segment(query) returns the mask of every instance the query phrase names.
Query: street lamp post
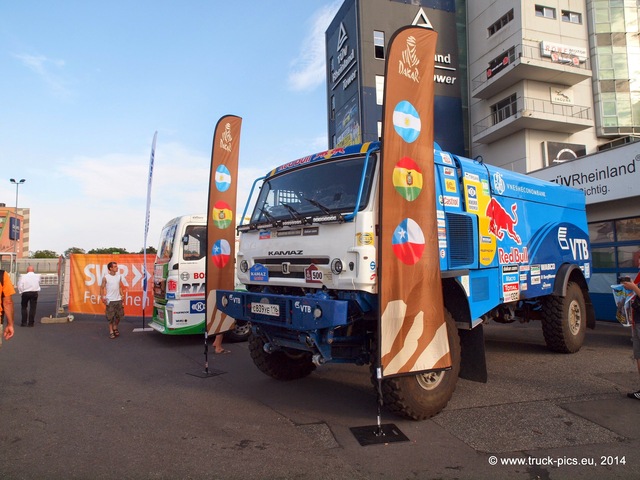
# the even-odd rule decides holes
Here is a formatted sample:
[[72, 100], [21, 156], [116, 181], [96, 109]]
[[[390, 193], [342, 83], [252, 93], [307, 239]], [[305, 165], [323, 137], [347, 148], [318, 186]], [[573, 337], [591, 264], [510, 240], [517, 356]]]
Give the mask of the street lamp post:
[[[10, 182], [16, 185], [16, 194], [15, 213], [14, 228], [18, 221], [18, 192], [19, 186], [25, 182], [25, 179], [21, 179], [18, 181], [11, 177]], [[17, 260], [17, 246], [20, 235], [20, 227], [18, 224], [18, 230], [16, 233], [14, 230], [14, 259]]]

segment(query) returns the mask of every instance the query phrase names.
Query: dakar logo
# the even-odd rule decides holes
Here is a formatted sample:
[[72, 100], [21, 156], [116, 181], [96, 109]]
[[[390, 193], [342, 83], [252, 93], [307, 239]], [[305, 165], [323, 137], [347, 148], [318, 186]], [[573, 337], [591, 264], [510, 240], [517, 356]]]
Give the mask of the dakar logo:
[[485, 215], [490, 218], [489, 230], [494, 236], [500, 240], [504, 239], [504, 232], [519, 245], [521, 244], [521, 240], [519, 236], [515, 231], [515, 227], [518, 223], [517, 211], [517, 205], [515, 202], [511, 207], [513, 218], [504, 207], [493, 198], [492, 198], [487, 207]]
[[231, 133], [231, 127], [230, 123], [226, 123], [224, 131], [221, 135], [220, 144], [220, 148], [229, 152], [233, 149], [231, 144], [233, 139]]
[[420, 61], [417, 56], [416, 51], [416, 39], [412, 36], [407, 37], [407, 44], [406, 48], [402, 53], [402, 57], [399, 62], [399, 74], [403, 75], [417, 83], [420, 83], [420, 76], [418, 68]]

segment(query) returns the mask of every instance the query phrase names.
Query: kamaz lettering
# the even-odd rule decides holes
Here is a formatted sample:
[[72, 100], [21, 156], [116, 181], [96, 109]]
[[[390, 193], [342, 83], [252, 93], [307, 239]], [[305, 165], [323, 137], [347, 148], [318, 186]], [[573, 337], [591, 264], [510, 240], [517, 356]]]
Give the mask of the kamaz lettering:
[[282, 250], [280, 251], [270, 251], [268, 252], [268, 256], [290, 256], [303, 255], [303, 250]]

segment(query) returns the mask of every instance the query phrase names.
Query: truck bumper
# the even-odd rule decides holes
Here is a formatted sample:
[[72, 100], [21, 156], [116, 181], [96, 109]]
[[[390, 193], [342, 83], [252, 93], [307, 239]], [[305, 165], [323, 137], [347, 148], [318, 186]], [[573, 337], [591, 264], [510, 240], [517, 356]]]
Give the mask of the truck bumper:
[[222, 290], [218, 290], [216, 301], [218, 309], [236, 320], [244, 320], [256, 325], [267, 325], [295, 331], [311, 331], [323, 329], [330, 329], [348, 324], [348, 301], [332, 299], [323, 294], [311, 294], [304, 296], [294, 296]]

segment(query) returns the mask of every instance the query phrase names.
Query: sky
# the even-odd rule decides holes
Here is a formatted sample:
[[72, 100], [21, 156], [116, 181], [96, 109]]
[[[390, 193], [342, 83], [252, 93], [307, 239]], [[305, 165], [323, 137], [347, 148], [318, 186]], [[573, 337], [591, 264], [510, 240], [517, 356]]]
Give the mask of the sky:
[[343, 0], [247, 0], [240, 2], [217, 0], [112, 0], [108, 2], [93, 0], [23, 0], [0, 2], [0, 204], [15, 208], [16, 188], [9, 178], [27, 180], [18, 188], [18, 208], [30, 208], [30, 251], [52, 250], [60, 254], [72, 246], [84, 249], [118, 247], [134, 253], [145, 247], [144, 229], [151, 144], [157, 130], [147, 247], [156, 247], [163, 224], [178, 215], [206, 213], [213, 132], [219, 118], [229, 113], [243, 118], [240, 146], [238, 209], [243, 209], [252, 181], [278, 165], [327, 148], [327, 123], [324, 33]]

